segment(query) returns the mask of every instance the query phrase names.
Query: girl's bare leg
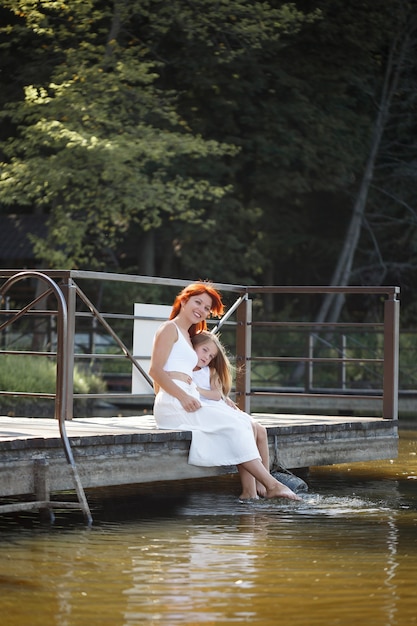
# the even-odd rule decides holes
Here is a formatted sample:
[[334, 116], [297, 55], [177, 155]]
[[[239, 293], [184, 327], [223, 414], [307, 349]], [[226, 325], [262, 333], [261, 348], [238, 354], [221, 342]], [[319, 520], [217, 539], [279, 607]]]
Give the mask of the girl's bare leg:
[[274, 478], [266, 469], [259, 459], [255, 459], [241, 464], [237, 467], [242, 467], [266, 488], [265, 498], [270, 498], [281, 497], [299, 501], [301, 498], [290, 489]]
[[[267, 429], [256, 421], [252, 421], [253, 428], [256, 442], [262, 461], [262, 463], [269, 474], [270, 468], [268, 440]], [[262, 497], [265, 497], [266, 493], [266, 488], [257, 480], [256, 485], [257, 494]]]

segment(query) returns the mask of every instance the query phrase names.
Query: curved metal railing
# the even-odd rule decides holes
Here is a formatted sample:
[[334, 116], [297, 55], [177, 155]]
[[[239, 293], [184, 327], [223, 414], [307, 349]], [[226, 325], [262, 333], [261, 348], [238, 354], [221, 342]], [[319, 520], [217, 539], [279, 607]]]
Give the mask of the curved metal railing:
[[[11, 315], [5, 322], [0, 325], [0, 332], [7, 326], [9, 326], [25, 315], [29, 311], [34, 308], [36, 304], [51, 294], [55, 296], [57, 303], [57, 337], [56, 370], [55, 417], [58, 421], [60, 434], [67, 462], [71, 469], [79, 504], [75, 505], [81, 509], [88, 524], [92, 524], [92, 517], [75, 462], [65, 425], [65, 420], [67, 413], [67, 398], [66, 389], [70, 375], [65, 352], [67, 346], [68, 320], [66, 301], [61, 289], [52, 278], [41, 272], [30, 270], [26, 270], [17, 273], [8, 279], [0, 288], [0, 296], [4, 297], [9, 290], [18, 282], [30, 278], [41, 281], [47, 285], [48, 289], [17, 312]], [[68, 508], [75, 508], [74, 503], [44, 500], [22, 503], [21, 509], [34, 508], [49, 508], [53, 507]], [[8, 505], [0, 506], [0, 512], [8, 512]], [[17, 510], [14, 505], [13, 510]]]

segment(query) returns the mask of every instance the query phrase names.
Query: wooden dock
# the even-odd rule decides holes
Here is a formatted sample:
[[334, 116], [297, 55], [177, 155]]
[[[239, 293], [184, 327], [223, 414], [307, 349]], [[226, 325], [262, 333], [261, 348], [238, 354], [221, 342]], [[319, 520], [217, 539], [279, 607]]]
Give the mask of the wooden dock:
[[[81, 482], [84, 489], [216, 476], [234, 471], [232, 467], [202, 468], [189, 465], [187, 461], [191, 432], [158, 430], [152, 415], [132, 417], [79, 418], [66, 422], [66, 429]], [[398, 421], [373, 417], [352, 417], [270, 414], [259, 413], [254, 415], [268, 430], [272, 470], [282, 467], [287, 469], [392, 458], [397, 457], [398, 439]], [[0, 417], [0, 504], [14, 498], [38, 499], [48, 500], [51, 494], [74, 489], [73, 475], [64, 453], [57, 420], [36, 418]]]

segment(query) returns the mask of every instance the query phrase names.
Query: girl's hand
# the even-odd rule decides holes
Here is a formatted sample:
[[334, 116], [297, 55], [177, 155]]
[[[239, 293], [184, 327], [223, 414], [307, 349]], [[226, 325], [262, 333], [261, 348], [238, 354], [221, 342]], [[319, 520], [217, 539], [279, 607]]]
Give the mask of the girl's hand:
[[234, 409], [238, 410], [238, 408], [236, 404], [228, 397], [225, 397], [224, 401], [225, 401], [227, 405]]
[[180, 400], [183, 407], [187, 412], [193, 412], [201, 408], [201, 404], [199, 400], [193, 396], [186, 394], [182, 400]]

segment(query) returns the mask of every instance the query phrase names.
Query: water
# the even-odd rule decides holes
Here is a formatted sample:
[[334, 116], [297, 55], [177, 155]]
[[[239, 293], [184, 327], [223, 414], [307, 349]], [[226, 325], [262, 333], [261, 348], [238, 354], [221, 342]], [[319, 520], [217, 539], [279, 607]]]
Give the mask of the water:
[[28, 515], [0, 519], [0, 623], [9, 626], [136, 626], [144, 623], [156, 626], [254, 624], [261, 626], [322, 626], [326, 625], [407, 626], [417, 623], [417, 430], [401, 429], [399, 459], [313, 469], [308, 479], [309, 491], [300, 503], [263, 501], [251, 504], [238, 504], [238, 482], [233, 475], [217, 481], [162, 487], [149, 486], [140, 492], [126, 489], [122, 499], [105, 490], [91, 500], [95, 522], [92, 528], [85, 528], [79, 513], [60, 513], [53, 527], [39, 523], [38, 516]]

